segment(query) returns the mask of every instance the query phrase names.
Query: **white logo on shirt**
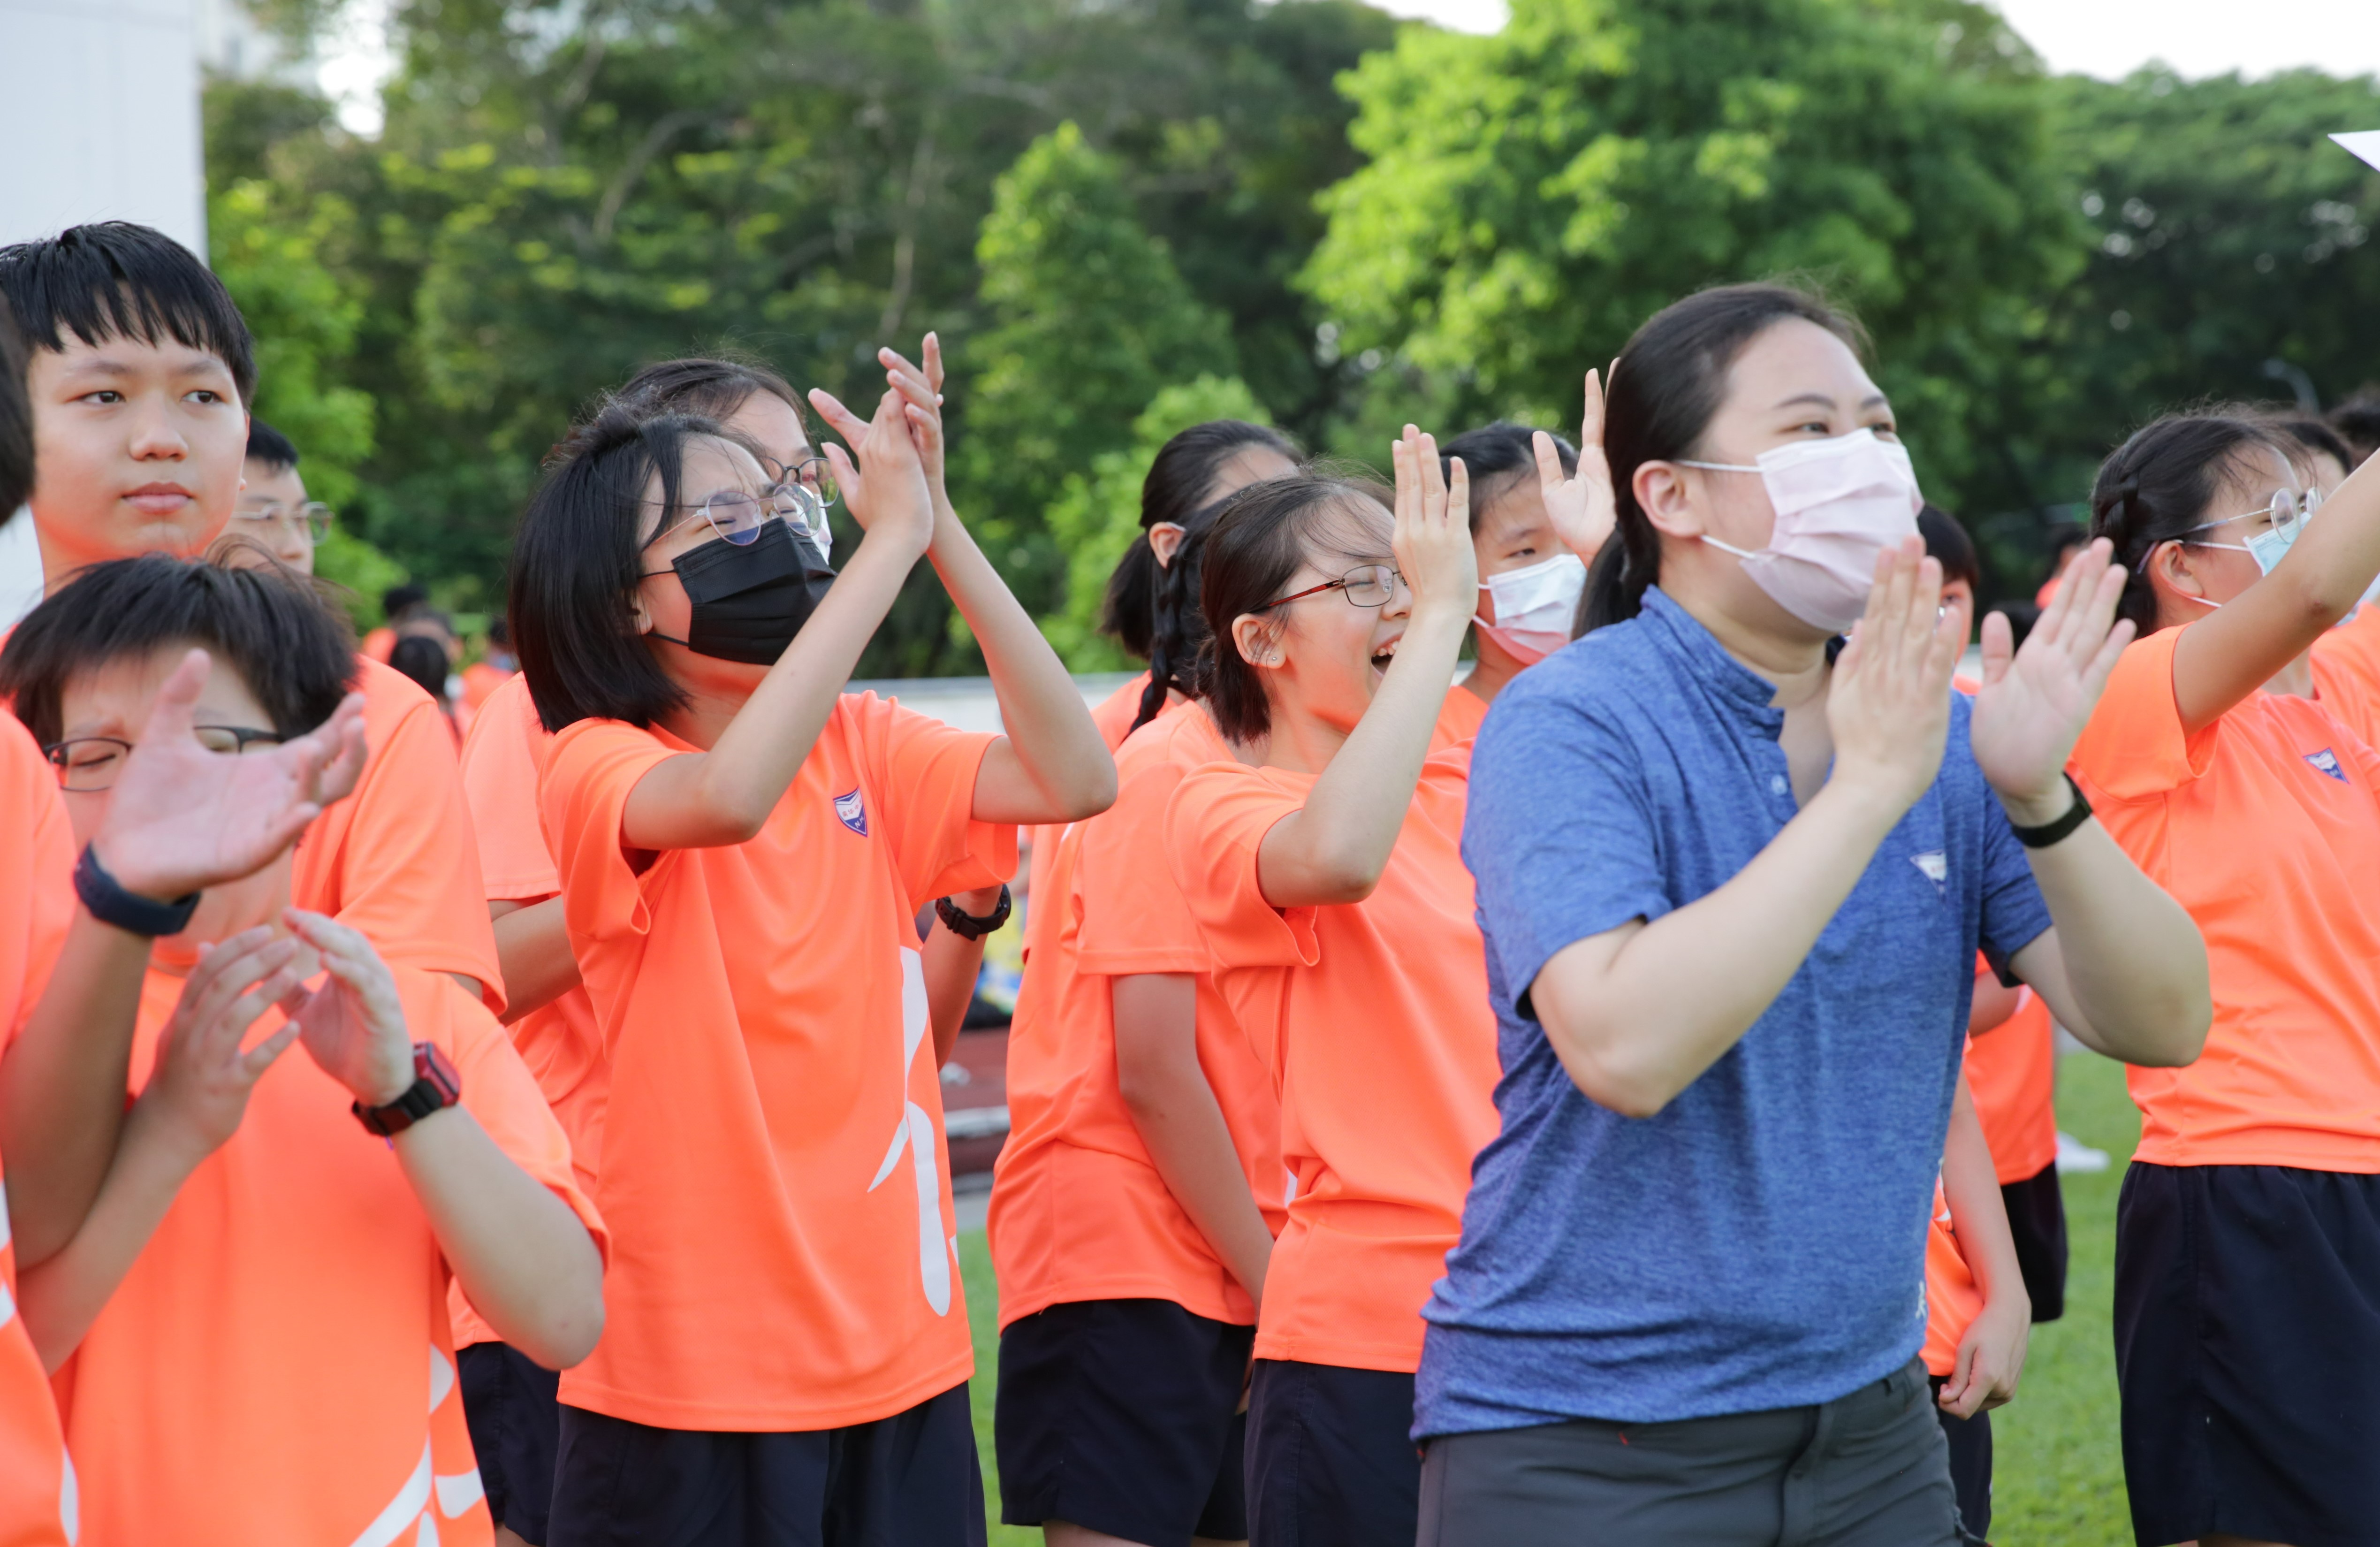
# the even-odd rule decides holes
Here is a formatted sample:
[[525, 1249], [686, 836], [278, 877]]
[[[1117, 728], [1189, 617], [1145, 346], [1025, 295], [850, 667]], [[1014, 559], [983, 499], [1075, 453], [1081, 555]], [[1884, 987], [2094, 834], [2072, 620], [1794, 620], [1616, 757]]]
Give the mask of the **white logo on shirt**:
[[[955, 1249], [954, 1238], [946, 1236], [940, 1207], [939, 1142], [932, 1120], [915, 1101], [905, 1101], [885, 1157], [867, 1191], [872, 1192], [890, 1178], [905, 1148], [910, 1154], [917, 1190], [921, 1279], [926, 1300], [937, 1316], [947, 1314], [952, 1305], [952, 1263]], [[902, 1067], [904, 1083], [926, 1038], [929, 1016], [920, 955], [915, 948], [902, 947], [904, 1044]], [[857, 791], [849, 798], [856, 803]], [[839, 815], [843, 798], [837, 798]]]
[[1931, 851], [1912, 856], [1912, 863], [1933, 883], [1938, 895], [1943, 893], [1948, 871], [1947, 858], [1943, 851]]

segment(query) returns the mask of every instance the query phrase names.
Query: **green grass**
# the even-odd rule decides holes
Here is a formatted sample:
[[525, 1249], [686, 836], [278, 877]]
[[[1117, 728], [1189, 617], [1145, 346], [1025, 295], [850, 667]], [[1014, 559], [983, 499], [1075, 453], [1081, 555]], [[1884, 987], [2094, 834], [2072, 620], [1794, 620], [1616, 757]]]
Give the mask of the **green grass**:
[[[2126, 1094], [2120, 1066], [2088, 1054], [2061, 1058], [2058, 1096], [2060, 1127], [2112, 1156], [2108, 1172], [2063, 1178], [2072, 1252], [2065, 1315], [2059, 1322], [2035, 1328], [2019, 1396], [1994, 1415], [1997, 1476], [1993, 1539], [2003, 1547], [2130, 1547], [2131, 1537], [2118, 1441], [2118, 1408], [2110, 1327], [2114, 1218], [2123, 1167], [2138, 1138], [2137, 1115]], [[1041, 1547], [1038, 1530], [1002, 1527], [991, 1431], [998, 1292], [982, 1233], [960, 1236], [961, 1260], [977, 1351], [978, 1373], [971, 1393], [990, 1520], [990, 1547]]]

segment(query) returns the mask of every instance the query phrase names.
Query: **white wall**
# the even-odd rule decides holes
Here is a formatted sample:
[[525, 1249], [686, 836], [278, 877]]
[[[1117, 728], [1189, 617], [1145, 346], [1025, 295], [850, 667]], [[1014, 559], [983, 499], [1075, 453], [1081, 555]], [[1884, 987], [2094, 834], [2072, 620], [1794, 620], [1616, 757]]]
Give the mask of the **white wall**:
[[[47, 235], [75, 224], [112, 217], [155, 225], [203, 256], [206, 250], [198, 64], [194, 46], [192, 0], [0, 0], [0, 60], [6, 60], [7, 82], [0, 102], [0, 244]], [[0, 529], [0, 625], [15, 620], [40, 594], [40, 569], [29, 518], [21, 514]]]

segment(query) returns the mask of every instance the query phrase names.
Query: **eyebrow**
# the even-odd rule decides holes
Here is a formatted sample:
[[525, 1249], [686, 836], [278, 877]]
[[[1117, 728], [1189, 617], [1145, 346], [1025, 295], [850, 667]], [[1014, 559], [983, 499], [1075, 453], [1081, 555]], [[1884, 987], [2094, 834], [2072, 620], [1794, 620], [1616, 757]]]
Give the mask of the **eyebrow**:
[[[1780, 409], [1806, 404], [1832, 409], [1838, 406], [1836, 400], [1829, 395], [1818, 391], [1798, 395], [1780, 401], [1775, 407]], [[1863, 410], [1888, 404], [1884, 394], [1877, 393], [1861, 401], [1858, 407]]]

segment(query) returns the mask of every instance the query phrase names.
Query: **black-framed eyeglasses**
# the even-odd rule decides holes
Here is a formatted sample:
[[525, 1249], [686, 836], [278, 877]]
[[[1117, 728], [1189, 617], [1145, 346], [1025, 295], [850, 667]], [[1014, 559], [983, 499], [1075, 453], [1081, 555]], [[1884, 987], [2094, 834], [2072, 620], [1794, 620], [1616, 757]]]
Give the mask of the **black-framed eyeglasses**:
[[766, 456], [759, 460], [771, 481], [768, 494], [781, 504], [780, 513], [792, 519], [796, 506], [805, 514], [801, 524], [814, 526], [839, 499], [839, 488], [826, 457], [813, 455], [788, 466]]
[[308, 501], [297, 506], [268, 501], [240, 506], [235, 514], [237, 519], [261, 525], [270, 524], [294, 531], [302, 526], [315, 542], [319, 542], [326, 536], [334, 518], [333, 508], [322, 501]]
[[1269, 610], [1305, 597], [1334, 590], [1342, 591], [1351, 605], [1366, 608], [1382, 606], [1390, 601], [1395, 585], [1401, 577], [1393, 566], [1386, 565], [1366, 565], [1351, 570], [1342, 577], [1268, 603], [1260, 610]]
[[[55, 772], [62, 788], [71, 793], [94, 793], [108, 790], [134, 749], [132, 743], [115, 737], [75, 737], [45, 745], [42, 750]], [[201, 746], [210, 751], [225, 755], [242, 755], [253, 748], [281, 745], [286, 738], [275, 731], [249, 727], [220, 725], [194, 725], [193, 734]]]

